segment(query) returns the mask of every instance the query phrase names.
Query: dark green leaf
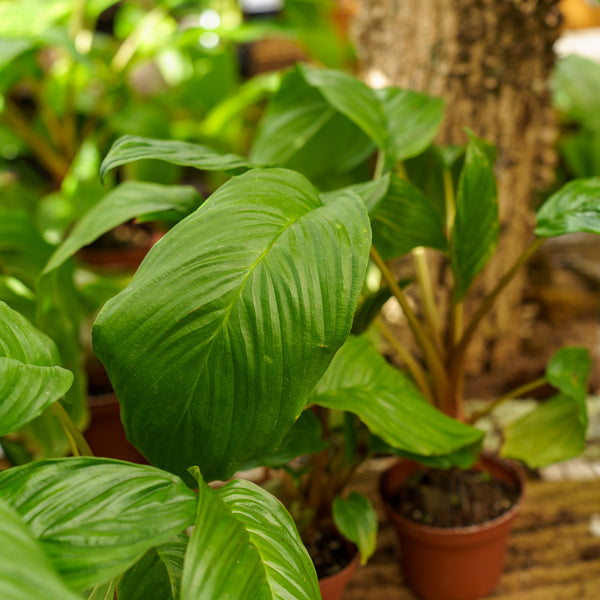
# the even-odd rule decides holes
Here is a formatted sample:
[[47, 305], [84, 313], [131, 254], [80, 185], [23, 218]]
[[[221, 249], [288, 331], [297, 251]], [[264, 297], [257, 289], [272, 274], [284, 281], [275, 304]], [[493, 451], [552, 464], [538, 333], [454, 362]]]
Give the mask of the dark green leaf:
[[72, 588], [78, 590], [104, 582], [120, 574], [136, 562], [151, 548], [166, 541], [193, 523], [196, 507], [196, 496], [179, 478], [156, 468], [106, 459], [86, 457], [37, 461], [0, 473], [0, 484], [3, 499], [18, 512], [53, 562], [54, 566]]
[[185, 555], [189, 539], [186, 535], [181, 535], [148, 551], [143, 558], [127, 571], [120, 580], [118, 586], [118, 600], [178, 600]]
[[317, 453], [327, 448], [328, 443], [321, 438], [321, 426], [319, 420], [313, 412], [309, 410], [304, 410], [284, 439], [282, 443], [274, 452], [243, 465], [242, 470], [253, 468], [260, 466], [279, 467], [284, 465], [298, 456]]
[[176, 211], [180, 218], [184, 218], [199, 206], [201, 200], [199, 195], [193, 187], [183, 186], [166, 186], [155, 184], [136, 182], [125, 182], [110, 192], [78, 221], [66, 239], [55, 252], [44, 269], [45, 274], [59, 266], [81, 248], [93, 242], [104, 233], [129, 220], [149, 213], [153, 214]]
[[600, 176], [588, 179], [574, 180], [565, 185], [548, 199], [537, 212], [537, 225], [534, 233], [541, 237], [550, 237], [579, 232], [600, 233]]
[[95, 351], [107, 369], [122, 406], [124, 422], [129, 438], [153, 463], [183, 475], [191, 464], [198, 463], [207, 480], [228, 478], [240, 464], [277, 448], [305, 405], [310, 392], [348, 334], [365, 273], [370, 245], [369, 221], [363, 202], [355, 195], [343, 192], [324, 206], [309, 182], [294, 172], [276, 169], [252, 171], [229, 181], [191, 215], [173, 228], [154, 246], [129, 285], [121, 294], [107, 303], [98, 318], [93, 333]]
[[156, 159], [163, 160], [176, 165], [186, 166], [208, 171], [221, 171], [229, 173], [239, 173], [251, 168], [251, 164], [242, 157], [231, 154], [222, 154], [210, 148], [197, 144], [182, 141], [154, 139], [131, 135], [127, 135], [120, 138], [115, 142], [102, 162], [100, 169], [100, 176], [102, 180], [108, 171], [118, 166], [142, 159]]
[[385, 113], [389, 135], [389, 143], [385, 146], [379, 146], [386, 151], [386, 157], [390, 166], [396, 163], [418, 155], [422, 152], [431, 144], [437, 133], [444, 115], [444, 100], [413, 91], [395, 88], [386, 88], [377, 92]]
[[[307, 83], [319, 90], [330, 106], [356, 124], [362, 131], [368, 135], [379, 148], [385, 148], [388, 144], [389, 135], [387, 129], [386, 114], [382, 105], [374, 91], [352, 75], [339, 70], [315, 68], [305, 64], [299, 64], [298, 68]], [[398, 103], [390, 105], [391, 112], [398, 108]]]
[[463, 299], [476, 275], [481, 271], [493, 254], [496, 248], [499, 232], [497, 192], [492, 162], [490, 157], [491, 149], [487, 143], [470, 134], [463, 170], [461, 174], [456, 201], [456, 214], [450, 244], [451, 265], [455, 281], [455, 302], [459, 302]]
[[316, 574], [309, 556], [299, 537], [293, 520], [281, 504], [261, 488], [245, 481], [232, 481], [216, 492], [200, 481], [198, 510], [196, 522], [185, 561], [182, 580], [181, 597], [186, 599], [197, 598], [226, 598], [230, 600], [318, 600], [320, 596]]
[[40, 545], [32, 536], [18, 514], [0, 498], [0, 559], [0, 597], [4, 600], [81, 600], [79, 596], [70, 591], [61, 580]]
[[353, 412], [361, 419], [373, 434], [380, 437], [393, 447], [415, 456], [434, 457], [441, 456], [450, 463], [455, 452], [463, 462], [465, 455], [460, 453], [463, 449], [476, 450], [483, 436], [482, 432], [448, 417], [428, 404], [414, 385], [404, 374], [387, 363], [365, 336], [350, 338], [335, 357], [327, 371], [315, 389], [311, 401], [319, 405], [338, 410]]
[[345, 500], [338, 496], [334, 499], [333, 508], [333, 519], [338, 531], [358, 547], [361, 557], [361, 564], [365, 564], [375, 550], [378, 525], [377, 515], [370, 501], [364, 496], [353, 491]]
[[0, 436], [15, 431], [41, 414], [43, 410], [63, 396], [73, 383], [73, 374], [60, 366], [60, 360], [54, 342], [18, 313], [14, 311], [4, 303], [0, 301]]
[[116, 580], [112, 579], [105, 583], [97, 585], [85, 591], [83, 595], [86, 600], [114, 600], [115, 596], [116, 586]]
[[393, 175], [386, 195], [380, 202], [372, 217], [373, 237], [373, 244], [384, 259], [395, 258], [409, 252], [416, 247], [423, 246], [429, 247], [442, 251], [447, 251], [447, 242], [444, 232], [443, 216], [432, 202], [411, 183]]
[[250, 154], [251, 160], [256, 164], [270, 164], [288, 167], [299, 171], [308, 177], [313, 179], [331, 172], [345, 172], [363, 161], [372, 153], [374, 146], [371, 140], [359, 127], [329, 104], [318, 89], [309, 85], [299, 71], [296, 69], [284, 77], [280, 88], [270, 101], [260, 126]]

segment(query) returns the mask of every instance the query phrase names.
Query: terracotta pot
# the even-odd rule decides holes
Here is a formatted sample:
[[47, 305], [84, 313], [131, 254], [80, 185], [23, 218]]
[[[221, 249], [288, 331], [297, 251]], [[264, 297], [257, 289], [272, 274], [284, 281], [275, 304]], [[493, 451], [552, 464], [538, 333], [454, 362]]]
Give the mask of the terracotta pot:
[[419, 596], [428, 600], [478, 600], [490, 594], [498, 582], [503, 568], [509, 531], [514, 520], [521, 507], [525, 478], [520, 468], [512, 463], [486, 455], [475, 468], [487, 471], [519, 490], [520, 498], [506, 513], [495, 519], [478, 525], [452, 528], [440, 528], [420, 524], [403, 517], [391, 508], [390, 501], [396, 491], [416, 470], [424, 468], [414, 461], [402, 460], [383, 474], [380, 483], [380, 491], [387, 516], [397, 532], [401, 551], [401, 561], [407, 585]]
[[342, 600], [345, 590], [355, 571], [359, 562], [359, 553], [356, 552], [352, 561], [341, 570], [333, 575], [319, 579], [319, 586], [322, 598], [322, 600]]
[[120, 406], [114, 393], [109, 393], [87, 398], [90, 411], [90, 425], [84, 433], [84, 436], [95, 456], [119, 459], [139, 463], [147, 464], [146, 460], [139, 452], [127, 439], [120, 417]]

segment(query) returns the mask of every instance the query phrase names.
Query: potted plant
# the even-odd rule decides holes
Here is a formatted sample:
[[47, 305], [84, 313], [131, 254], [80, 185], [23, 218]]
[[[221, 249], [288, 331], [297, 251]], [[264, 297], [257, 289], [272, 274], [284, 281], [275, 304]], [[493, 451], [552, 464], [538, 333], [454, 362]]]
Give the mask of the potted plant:
[[[451, 467], [467, 470], [480, 458], [483, 433], [467, 425], [462, 394], [466, 350], [481, 321], [512, 277], [548, 237], [580, 231], [598, 232], [597, 212], [599, 183], [597, 179], [575, 180], [557, 191], [538, 212], [535, 240], [488, 294], [464, 328], [460, 327], [461, 304], [471, 285], [495, 250], [499, 226], [493, 166], [493, 149], [470, 133], [466, 149], [430, 149], [425, 156], [403, 165], [404, 160], [421, 153], [431, 141], [440, 118], [440, 103], [400, 90], [373, 91], [343, 73], [300, 66], [283, 78], [282, 86], [269, 105], [250, 155], [251, 161], [293, 166], [327, 190], [346, 183], [345, 192], [361, 194], [369, 211], [373, 230], [372, 261], [381, 272], [387, 289], [366, 297], [355, 321], [369, 323], [384, 297], [394, 294], [404, 310], [422, 353], [417, 361], [396, 341], [391, 342], [410, 372], [410, 381], [394, 373], [396, 391], [401, 380], [405, 388], [403, 400], [383, 411], [380, 403], [369, 415], [370, 405], [357, 391], [385, 377], [371, 377], [378, 369], [369, 366], [369, 378], [349, 385], [339, 373], [362, 373], [374, 350], [363, 341], [349, 340], [313, 393], [312, 401], [320, 406], [357, 414], [370, 430], [400, 452], [432, 467], [442, 467], [454, 479], [460, 479]], [[548, 365], [547, 376], [515, 391], [522, 394], [550, 381], [561, 393], [507, 429], [502, 453], [537, 467], [578, 454], [582, 450], [586, 425], [585, 396], [589, 359], [584, 349], [573, 348], [560, 350]], [[419, 248], [424, 246], [438, 250], [447, 257], [455, 283], [450, 295], [447, 327], [441, 326]], [[385, 262], [414, 250], [420, 270], [417, 277], [424, 305], [421, 322]], [[149, 156], [190, 161], [190, 156], [165, 147], [158, 141], [125, 138], [111, 152], [105, 163], [107, 167]], [[419, 160], [428, 162], [430, 195], [406, 179], [412, 169], [418, 177]], [[365, 159], [376, 146], [378, 158], [372, 182], [353, 183], [364, 174]], [[432, 406], [452, 419], [435, 421], [412, 412]], [[521, 486], [517, 473], [504, 476], [515, 487]], [[394, 339], [380, 319], [376, 324], [385, 337]], [[466, 594], [482, 595], [492, 583]], [[351, 345], [366, 344], [351, 358]], [[410, 439], [415, 430], [428, 441]], [[334, 389], [320, 388], [326, 381], [335, 382]], [[207, 164], [206, 149], [199, 158]], [[406, 126], [407, 113], [415, 120]], [[405, 426], [404, 435], [398, 435], [400, 425]], [[445, 190], [442, 197], [435, 190]]]

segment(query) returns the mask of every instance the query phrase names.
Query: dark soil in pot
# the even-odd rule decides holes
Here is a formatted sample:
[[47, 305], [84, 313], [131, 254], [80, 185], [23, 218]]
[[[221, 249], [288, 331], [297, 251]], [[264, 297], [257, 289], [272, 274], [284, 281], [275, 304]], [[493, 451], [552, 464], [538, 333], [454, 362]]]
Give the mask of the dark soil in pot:
[[315, 531], [304, 543], [314, 563], [318, 578], [321, 595], [323, 600], [342, 600], [346, 588], [358, 564], [359, 555], [356, 547], [340, 537], [334, 529], [324, 528]]
[[390, 499], [391, 507], [402, 516], [423, 524], [438, 527], [464, 527], [490, 521], [500, 516], [512, 507], [519, 497], [519, 490], [489, 472], [473, 469], [466, 471], [455, 469], [445, 470], [432, 469], [415, 471], [408, 480]]

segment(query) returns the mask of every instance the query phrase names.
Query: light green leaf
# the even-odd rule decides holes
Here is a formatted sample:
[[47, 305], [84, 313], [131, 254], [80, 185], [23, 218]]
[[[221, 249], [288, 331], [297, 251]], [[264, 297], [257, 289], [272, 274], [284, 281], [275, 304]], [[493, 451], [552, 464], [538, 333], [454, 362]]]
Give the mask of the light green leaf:
[[86, 600], [114, 600], [115, 596], [116, 587], [116, 583], [117, 583], [115, 579], [111, 579], [111, 580], [105, 583], [97, 585], [85, 591], [83, 595]]
[[374, 91], [352, 75], [339, 70], [315, 68], [305, 64], [299, 64], [298, 68], [307, 83], [319, 90], [328, 103], [338, 112], [344, 115], [353, 122], [372, 139], [379, 148], [385, 148], [388, 144], [388, 135], [386, 117], [382, 104]]
[[163, 160], [176, 165], [191, 167], [208, 171], [221, 171], [229, 173], [238, 173], [249, 169], [253, 166], [242, 157], [231, 154], [223, 154], [205, 146], [182, 141], [153, 139], [139, 136], [127, 135], [120, 138], [115, 142], [102, 162], [100, 169], [100, 176], [102, 180], [107, 172], [118, 166], [143, 159], [154, 159]]
[[387, 363], [365, 336], [351, 337], [336, 355], [329, 368], [315, 389], [310, 401], [325, 407], [355, 413], [373, 433], [398, 450], [416, 457], [443, 457], [449, 465], [455, 459], [461, 466], [466, 462], [473, 461], [483, 435], [481, 431], [446, 416], [426, 402], [414, 385], [404, 374]]
[[358, 126], [329, 103], [319, 89], [308, 84], [297, 67], [284, 77], [280, 88], [270, 101], [257, 133], [250, 155], [250, 160], [256, 164], [285, 166], [296, 170], [313, 179], [331, 172], [343, 173], [365, 160], [372, 152], [374, 148], [373, 142]]
[[18, 0], [18, 2], [0, 2], [0, 36], [10, 38], [32, 38], [48, 29], [55, 23], [67, 17], [71, 9], [72, 0]]
[[579, 409], [574, 398], [563, 394], [559, 394], [535, 409], [505, 429], [505, 441], [501, 452], [502, 456], [517, 459], [522, 461], [532, 468], [539, 468], [580, 455], [585, 447], [585, 428], [581, 422]]
[[186, 535], [181, 535], [148, 551], [143, 558], [127, 571], [122, 577], [118, 585], [118, 600], [178, 600], [185, 555], [189, 539]]
[[116, 226], [136, 217], [163, 212], [175, 212], [182, 218], [194, 211], [200, 204], [201, 198], [193, 187], [185, 186], [165, 186], [156, 184], [137, 182], [125, 182], [110, 192], [78, 221], [66, 239], [54, 253], [45, 268], [44, 273], [51, 271], [59, 266], [76, 252]]
[[194, 213], [174, 227], [154, 246], [126, 289], [106, 304], [96, 322], [93, 333], [95, 351], [106, 367], [119, 398], [129, 439], [155, 464], [184, 476], [189, 465], [198, 463], [207, 480], [228, 478], [241, 463], [276, 449], [304, 407], [309, 394], [348, 335], [366, 269], [370, 243], [370, 228], [364, 204], [356, 195], [344, 192], [324, 206], [308, 181], [290, 170], [254, 170], [227, 182]]
[[386, 157], [391, 167], [395, 163], [418, 155], [426, 149], [434, 140], [444, 115], [444, 101], [415, 91], [396, 88], [386, 88], [376, 92], [382, 104], [386, 119], [389, 133], [389, 143], [382, 147], [386, 152]]
[[322, 193], [321, 198], [326, 205], [330, 198], [334, 198], [342, 191], [350, 191], [355, 193], [361, 197], [367, 209], [368, 213], [372, 216], [384, 198], [388, 190], [390, 183], [390, 174], [388, 172], [379, 179], [352, 185], [339, 189], [333, 192]]
[[63, 396], [73, 383], [73, 374], [60, 366], [60, 361], [56, 347], [53, 341], [32, 325], [23, 317], [3, 302], [0, 302], [0, 436], [15, 431], [41, 414], [43, 410]]
[[491, 150], [490, 145], [469, 133], [469, 139], [464, 166], [460, 177], [456, 202], [456, 214], [450, 242], [450, 251], [451, 265], [455, 283], [455, 303], [463, 299], [476, 275], [482, 270], [495, 251], [498, 239], [499, 231], [497, 192], [492, 162], [490, 158]]
[[120, 574], [136, 562], [151, 548], [166, 541], [193, 523], [196, 507], [196, 496], [179, 478], [156, 468], [107, 459], [84, 457], [36, 461], [0, 473], [0, 485], [2, 496], [20, 515], [53, 562], [54, 566], [72, 589], [80, 590], [106, 581]]
[[0, 39], [0, 70], [10, 64], [17, 57], [24, 52], [30, 49], [33, 45], [31, 40], [15, 38], [17, 39]]
[[333, 517], [336, 527], [341, 534], [358, 547], [360, 554], [360, 561], [363, 566], [375, 551], [378, 526], [377, 515], [370, 501], [364, 496], [353, 491], [345, 500], [338, 496], [333, 501]]
[[385, 260], [398, 257], [409, 252], [416, 247], [423, 246], [443, 251], [447, 251], [447, 242], [444, 232], [443, 215], [439, 213], [435, 205], [419, 189], [409, 182], [392, 174], [387, 193], [379, 203], [372, 216], [373, 238], [373, 244]]
[[585, 446], [585, 435], [588, 423], [586, 400], [591, 361], [588, 351], [583, 348], [567, 347], [561, 349], [551, 358], [546, 370], [547, 380], [562, 393], [560, 393], [509, 426], [505, 432], [505, 441], [502, 451], [503, 455], [521, 460], [533, 468], [546, 466], [554, 462], [566, 460], [581, 454]]
[[281, 503], [256, 485], [240, 480], [230, 482], [215, 492], [200, 480], [197, 518], [184, 565], [181, 593], [182, 600], [201, 598], [225, 598], [231, 600], [319, 600], [320, 596], [316, 574], [308, 553], [301, 541], [294, 522]]
[[550, 237], [579, 232], [600, 233], [600, 176], [587, 179], [574, 180], [566, 184], [557, 192], [550, 197], [540, 208], [537, 213], [535, 234], [541, 237]]
[[1, 499], [0, 500], [0, 561], [0, 597], [4, 600], [81, 600], [79, 596], [70, 591], [61, 580], [52, 565], [50, 560], [30, 533], [18, 514]]

